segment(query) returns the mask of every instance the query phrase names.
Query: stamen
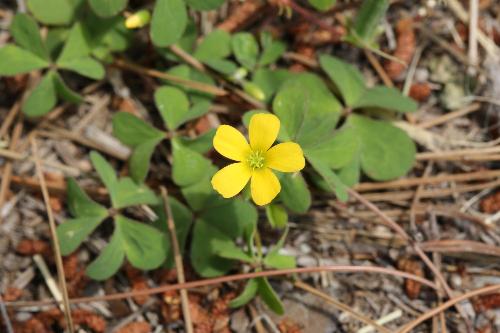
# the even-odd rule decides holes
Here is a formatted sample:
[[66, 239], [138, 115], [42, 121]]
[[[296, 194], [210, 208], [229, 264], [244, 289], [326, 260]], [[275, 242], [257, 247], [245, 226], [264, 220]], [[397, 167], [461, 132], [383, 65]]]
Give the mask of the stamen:
[[247, 159], [247, 161], [251, 168], [255, 170], [264, 167], [265, 162], [264, 153], [260, 151], [251, 151]]

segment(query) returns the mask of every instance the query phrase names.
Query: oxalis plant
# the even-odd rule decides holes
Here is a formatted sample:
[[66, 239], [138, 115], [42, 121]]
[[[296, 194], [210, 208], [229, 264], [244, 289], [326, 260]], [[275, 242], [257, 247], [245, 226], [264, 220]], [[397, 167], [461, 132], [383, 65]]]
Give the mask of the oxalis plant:
[[[289, 214], [305, 214], [311, 205], [311, 188], [332, 192], [342, 201], [347, 201], [347, 188], [356, 185], [363, 176], [378, 181], [394, 179], [407, 173], [415, 159], [415, 145], [405, 132], [393, 125], [404, 113], [415, 111], [418, 105], [395, 89], [382, 86], [367, 87], [360, 70], [334, 56], [324, 54], [317, 57], [320, 67], [316, 72], [292, 73], [279, 67], [279, 62], [288, 45], [265, 32], [256, 35], [246, 32], [230, 33], [216, 29], [198, 41], [200, 33], [187, 12], [216, 9], [224, 0], [158, 0], [127, 18], [121, 14], [127, 5], [127, 0], [27, 0], [28, 13], [15, 15], [10, 28], [13, 41], [0, 49], [0, 75], [14, 75], [38, 71], [42, 74], [22, 103], [22, 111], [29, 117], [41, 117], [55, 107], [60, 99], [72, 103], [81, 103], [85, 98], [73, 90], [79, 88], [70, 72], [83, 76], [85, 84], [105, 78], [105, 66], [114, 62], [117, 53], [126, 51], [135, 32], [130, 28], [146, 29], [158, 55], [158, 70], [182, 79], [214, 86], [221, 81], [232, 87], [241, 88], [261, 104], [262, 108], [244, 112], [240, 122], [222, 125], [196, 137], [187, 136], [186, 124], [208, 113], [215, 97], [186, 85], [163, 81], [154, 93], [153, 99], [160, 121], [153, 124], [148, 117], [118, 111], [113, 117], [113, 134], [131, 149], [127, 177], [118, 177], [112, 165], [95, 151], [89, 155], [98, 177], [108, 191], [108, 198], [90, 198], [74, 179], [68, 179], [68, 206], [72, 217], [57, 228], [63, 255], [73, 253], [97, 228], [107, 240], [107, 244], [91, 243], [98, 253], [85, 272], [93, 279], [104, 280], [116, 274], [125, 260], [135, 267], [144, 270], [173, 266], [172, 252], [166, 226], [163, 202], [146, 183], [150, 177], [152, 161], [169, 164], [174, 196], [169, 199], [181, 251], [201, 277], [216, 277], [236, 270], [257, 271], [295, 267], [295, 259], [284, 252]], [[346, 40], [361, 47], [375, 48], [377, 26], [387, 7], [388, 1], [367, 0], [348, 28], [349, 34]], [[274, 312], [283, 313], [282, 302], [266, 278], [250, 279], [230, 305], [241, 306], [258, 295]], [[185, 52], [206, 69], [202, 71], [185, 64], [173, 47]], [[322, 12], [334, 6], [335, 0], [309, 0], [310, 5]], [[260, 235], [264, 227], [277, 229], [281, 234], [273, 241]], [[232, 162], [208, 157], [213, 148]], [[258, 223], [260, 210], [270, 226]]]

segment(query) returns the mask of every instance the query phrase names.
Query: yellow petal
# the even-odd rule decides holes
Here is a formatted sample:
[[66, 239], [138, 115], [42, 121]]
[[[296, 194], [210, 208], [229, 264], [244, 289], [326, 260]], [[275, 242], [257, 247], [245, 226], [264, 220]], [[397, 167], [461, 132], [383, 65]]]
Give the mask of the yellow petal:
[[252, 173], [251, 184], [251, 192], [253, 201], [258, 205], [262, 206], [267, 204], [271, 202], [277, 195], [280, 192], [281, 188], [279, 181], [275, 174], [268, 168], [264, 168], [256, 170]]
[[213, 176], [211, 181], [213, 188], [225, 198], [229, 198], [234, 196], [238, 194], [245, 186], [248, 182], [251, 176], [251, 170], [246, 164], [242, 163], [234, 163], [225, 167], [220, 170]]
[[250, 144], [253, 150], [258, 150], [264, 152], [268, 150], [272, 145], [277, 138], [280, 126], [280, 122], [278, 118], [274, 115], [270, 114], [257, 114], [251, 117], [249, 128], [249, 136]]
[[267, 151], [265, 159], [267, 167], [283, 172], [295, 172], [303, 169], [305, 165], [305, 161], [302, 149], [298, 144], [291, 142], [284, 142], [286, 143], [281, 143], [273, 147]]
[[218, 127], [218, 128], [213, 141], [214, 148], [222, 155], [230, 159], [237, 161], [243, 161], [247, 156], [250, 151], [250, 147], [245, 138], [238, 130], [231, 126], [227, 125], [222, 125]]

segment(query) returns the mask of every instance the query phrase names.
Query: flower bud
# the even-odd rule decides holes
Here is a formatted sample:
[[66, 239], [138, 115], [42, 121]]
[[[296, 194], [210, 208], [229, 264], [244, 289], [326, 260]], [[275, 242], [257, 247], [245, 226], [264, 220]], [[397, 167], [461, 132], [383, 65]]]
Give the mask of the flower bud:
[[141, 28], [148, 24], [149, 24], [150, 20], [151, 20], [151, 16], [149, 11], [144, 9], [137, 12], [133, 14], [126, 18], [125, 25], [127, 29], [132, 29]]

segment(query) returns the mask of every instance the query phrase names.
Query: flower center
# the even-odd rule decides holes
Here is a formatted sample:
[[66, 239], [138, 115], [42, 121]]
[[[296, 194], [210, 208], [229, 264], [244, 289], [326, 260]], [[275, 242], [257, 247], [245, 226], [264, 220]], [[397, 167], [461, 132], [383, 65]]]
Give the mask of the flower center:
[[264, 167], [265, 157], [264, 158], [264, 153], [260, 151], [251, 151], [249, 155], [248, 156], [247, 161], [251, 168], [255, 170]]

